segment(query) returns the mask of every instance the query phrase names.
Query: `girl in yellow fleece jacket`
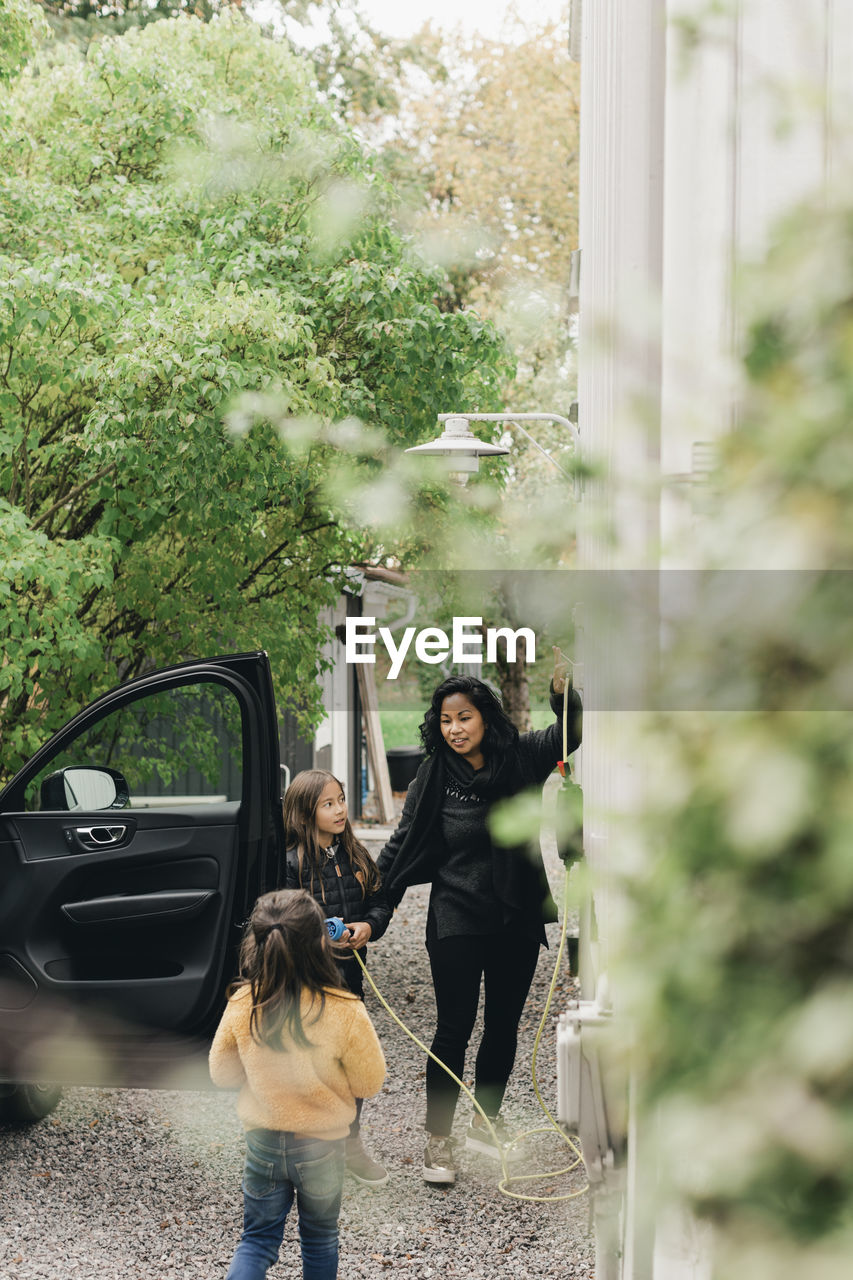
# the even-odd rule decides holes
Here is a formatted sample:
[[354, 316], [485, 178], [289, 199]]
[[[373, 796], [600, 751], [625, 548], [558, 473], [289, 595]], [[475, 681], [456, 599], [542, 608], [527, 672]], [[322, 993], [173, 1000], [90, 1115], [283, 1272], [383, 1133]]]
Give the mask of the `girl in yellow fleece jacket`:
[[338, 1223], [345, 1164], [345, 1141], [356, 1112], [356, 1099], [375, 1095], [384, 1081], [385, 1063], [378, 1037], [362, 1001], [341, 988], [320, 905], [305, 890], [280, 890], [260, 897], [248, 922], [241, 951], [240, 978], [234, 983], [210, 1052], [210, 1076], [218, 1086], [240, 1089], [236, 1106], [246, 1133], [247, 1152], [243, 1179], [244, 1229], [225, 1280], [262, 1280], [277, 1259], [287, 1214], [296, 1199], [304, 1280], [334, 1280], [338, 1273]]

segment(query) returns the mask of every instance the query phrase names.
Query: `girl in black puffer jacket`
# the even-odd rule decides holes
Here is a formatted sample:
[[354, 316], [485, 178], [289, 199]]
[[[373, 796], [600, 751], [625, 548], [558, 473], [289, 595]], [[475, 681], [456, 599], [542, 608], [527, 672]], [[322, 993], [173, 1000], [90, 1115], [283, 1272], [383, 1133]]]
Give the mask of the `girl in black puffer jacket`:
[[[392, 913], [381, 887], [379, 872], [369, 853], [356, 839], [349, 822], [343, 787], [333, 774], [319, 770], [306, 770], [296, 775], [284, 795], [283, 812], [286, 842], [285, 886], [289, 889], [304, 888], [320, 903], [326, 917], [340, 917], [347, 929], [342, 939], [332, 945], [343, 985], [363, 1000], [363, 971], [352, 952], [365, 958], [367, 941], [378, 939], [385, 932]], [[360, 1136], [361, 1099], [356, 1099], [357, 1113], [347, 1141], [347, 1169], [358, 1181], [368, 1186], [380, 1186], [388, 1179], [387, 1171], [364, 1150]]]

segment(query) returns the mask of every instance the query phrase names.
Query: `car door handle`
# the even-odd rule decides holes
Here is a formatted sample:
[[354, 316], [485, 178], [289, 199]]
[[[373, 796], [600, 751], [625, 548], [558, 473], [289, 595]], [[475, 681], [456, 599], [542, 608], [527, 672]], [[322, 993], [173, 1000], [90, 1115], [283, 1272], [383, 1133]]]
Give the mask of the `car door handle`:
[[83, 847], [90, 849], [100, 849], [120, 844], [124, 840], [128, 829], [126, 825], [117, 824], [109, 826], [91, 826], [75, 828], [75, 835]]

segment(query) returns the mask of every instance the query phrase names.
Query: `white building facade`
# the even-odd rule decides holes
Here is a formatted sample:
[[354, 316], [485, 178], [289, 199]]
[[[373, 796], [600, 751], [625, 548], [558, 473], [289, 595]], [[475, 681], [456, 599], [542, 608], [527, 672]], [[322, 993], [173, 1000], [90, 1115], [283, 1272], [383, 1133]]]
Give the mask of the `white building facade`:
[[[579, 546], [582, 569], [651, 571], [692, 567], [682, 554], [682, 531], [695, 520], [689, 494], [718, 438], [729, 429], [739, 410], [735, 354], [740, 340], [737, 294], [737, 265], [761, 258], [778, 217], [805, 195], [832, 188], [844, 165], [853, 73], [853, 6], [846, 0], [740, 0], [712, 5], [706, 0], [572, 0], [572, 50], [582, 65], [579, 309], [579, 425], [583, 451], [602, 471], [586, 490]], [[596, 941], [585, 946], [584, 998], [591, 1003], [605, 976], [620, 903], [607, 889], [608, 872], [644, 855], [625, 846], [624, 826], [613, 815], [629, 815], [645, 765], [622, 746], [626, 711], [609, 709], [598, 685], [607, 666], [609, 638], [596, 635], [584, 663], [585, 723], [582, 767], [586, 851], [603, 887], [595, 897]], [[597, 1280], [701, 1280], [710, 1275], [709, 1244], [689, 1223], [647, 1225], [638, 1210], [650, 1171], [642, 1166], [641, 1139], [629, 1122], [628, 1143], [593, 1190], [598, 1206]], [[639, 705], [645, 676], [640, 664], [635, 674]]]

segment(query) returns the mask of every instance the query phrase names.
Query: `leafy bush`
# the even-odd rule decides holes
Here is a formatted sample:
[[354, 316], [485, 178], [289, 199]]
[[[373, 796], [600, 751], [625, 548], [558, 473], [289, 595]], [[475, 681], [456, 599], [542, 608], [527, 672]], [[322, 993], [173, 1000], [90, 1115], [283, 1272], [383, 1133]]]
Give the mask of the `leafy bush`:
[[649, 873], [624, 880], [630, 909], [621, 976], [622, 998], [636, 1020], [635, 1054], [646, 1117], [654, 1116], [667, 1188], [715, 1226], [716, 1278], [843, 1280], [853, 1253], [853, 920], [851, 666], [853, 643], [850, 582], [853, 541], [853, 211], [818, 203], [802, 209], [785, 225], [767, 262], [747, 283], [752, 320], [745, 357], [746, 383], [741, 420], [722, 450], [707, 565], [719, 571], [700, 578], [691, 620], [666, 658], [671, 672], [693, 692], [675, 711], [659, 715], [642, 748], [649, 763], [645, 836], [650, 860]]

